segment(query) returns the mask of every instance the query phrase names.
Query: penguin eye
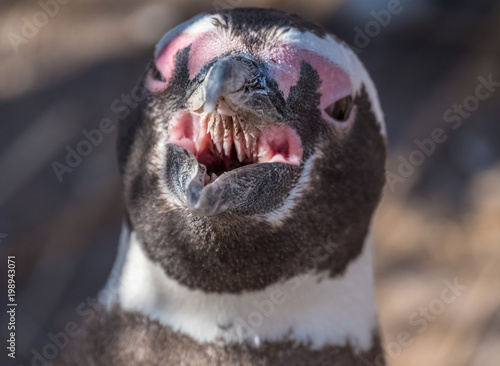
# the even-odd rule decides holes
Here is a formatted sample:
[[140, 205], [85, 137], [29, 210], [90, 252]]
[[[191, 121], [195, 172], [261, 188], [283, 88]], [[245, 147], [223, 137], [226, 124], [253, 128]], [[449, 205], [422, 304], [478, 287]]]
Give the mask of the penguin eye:
[[153, 61], [151, 68], [151, 74], [153, 78], [154, 79], [158, 81], [165, 82], [166, 80], [159, 70], [157, 68], [154, 62]]
[[332, 118], [338, 121], [342, 122], [346, 121], [349, 117], [353, 106], [352, 96], [348, 95], [332, 104], [325, 109], [325, 112]]

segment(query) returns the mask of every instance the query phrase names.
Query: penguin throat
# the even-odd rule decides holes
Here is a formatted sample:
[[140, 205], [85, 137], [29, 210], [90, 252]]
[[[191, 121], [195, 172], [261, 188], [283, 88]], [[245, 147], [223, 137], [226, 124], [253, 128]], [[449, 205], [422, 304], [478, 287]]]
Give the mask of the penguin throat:
[[259, 129], [245, 122], [236, 114], [230, 115], [222, 114], [216, 111], [209, 113], [199, 113], [183, 110], [176, 113], [169, 124], [167, 143], [178, 145], [194, 154], [200, 164], [204, 165], [207, 169], [205, 184], [212, 183], [221, 174], [249, 164], [278, 162], [300, 166], [303, 151], [301, 141], [297, 134], [291, 127], [284, 125], [273, 125], [263, 129]]

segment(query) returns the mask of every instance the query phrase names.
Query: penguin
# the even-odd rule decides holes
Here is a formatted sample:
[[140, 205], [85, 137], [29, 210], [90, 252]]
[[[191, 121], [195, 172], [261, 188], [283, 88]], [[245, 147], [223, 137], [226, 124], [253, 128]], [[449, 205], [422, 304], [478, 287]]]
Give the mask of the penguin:
[[64, 365], [220, 365], [385, 365], [374, 294], [371, 222], [385, 183], [386, 137], [383, 113], [374, 84], [360, 60], [349, 46], [316, 24], [278, 10], [251, 8], [236, 8], [202, 14], [172, 29], [159, 41], [140, 86], [146, 96], [120, 125], [117, 151], [126, 211], [117, 258], [102, 297], [102, 306], [87, 318], [83, 333], [74, 339], [58, 361]]

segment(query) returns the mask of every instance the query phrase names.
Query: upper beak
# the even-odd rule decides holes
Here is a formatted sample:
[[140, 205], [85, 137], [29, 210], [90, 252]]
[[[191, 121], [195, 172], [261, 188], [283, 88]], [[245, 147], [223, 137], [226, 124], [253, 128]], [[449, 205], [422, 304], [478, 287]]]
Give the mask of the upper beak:
[[205, 88], [205, 99], [204, 110], [209, 113], [213, 111], [217, 102], [221, 97], [225, 99], [244, 89], [246, 83], [251, 82], [251, 78], [259, 78], [260, 76], [257, 68], [250, 59], [231, 56], [227, 56], [215, 62], [206, 77], [204, 86]]
[[188, 105], [189, 109], [210, 113], [216, 110], [220, 106], [224, 106], [224, 114], [230, 113], [243, 115], [247, 121], [252, 122], [258, 127], [259, 121], [277, 122], [282, 120], [282, 113], [278, 112], [281, 108], [272, 101], [278, 99], [270, 97], [277, 94], [269, 85], [265, 71], [261, 65], [249, 55], [240, 53], [225, 56], [215, 61], [201, 84], [189, 98]]

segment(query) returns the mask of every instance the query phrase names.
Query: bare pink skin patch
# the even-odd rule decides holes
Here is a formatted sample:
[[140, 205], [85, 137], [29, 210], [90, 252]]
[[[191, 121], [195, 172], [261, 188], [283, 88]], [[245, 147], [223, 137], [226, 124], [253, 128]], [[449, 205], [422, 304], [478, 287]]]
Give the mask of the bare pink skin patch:
[[215, 58], [234, 50], [241, 49], [241, 44], [212, 31], [208, 31], [203, 33], [193, 34], [182, 33], [164, 46], [160, 51], [154, 61], [157, 68], [166, 80], [162, 83], [149, 75], [146, 83], [146, 87], [153, 92], [159, 92], [166, 89], [171, 78], [175, 63], [175, 56], [177, 52], [191, 45], [188, 67], [190, 79], [193, 79], [201, 70], [206, 65]]
[[341, 130], [349, 127], [355, 119], [355, 109], [351, 114], [348, 120], [343, 122], [336, 121], [325, 112], [326, 108], [340, 99], [352, 94], [352, 85], [348, 74], [341, 68], [330, 60], [318, 54], [308, 50], [295, 47], [288, 44], [284, 44], [269, 51], [262, 51], [260, 55], [266, 62], [270, 75], [277, 83], [285, 98], [289, 95], [291, 87], [296, 85], [300, 77], [301, 63], [305, 62], [309, 64], [318, 72], [321, 83], [319, 91], [321, 95], [319, 107], [323, 118], [333, 124], [336, 128]]
[[235, 40], [222, 36], [215, 32], [207, 32], [200, 35], [192, 45], [190, 54], [188, 68], [191, 80], [200, 72], [202, 68], [215, 58], [236, 50], [240, 51], [244, 51], [243, 46]]
[[348, 74], [337, 65], [326, 58], [311, 51], [290, 46], [285, 44], [274, 48], [270, 51], [262, 52], [261, 56], [266, 60], [270, 75], [278, 84], [286, 99], [292, 86], [296, 85], [300, 77], [301, 63], [305, 62], [309, 64], [318, 72], [321, 82], [320, 90], [321, 96], [320, 108], [323, 110], [331, 104], [344, 97], [352, 94], [352, 86]]

